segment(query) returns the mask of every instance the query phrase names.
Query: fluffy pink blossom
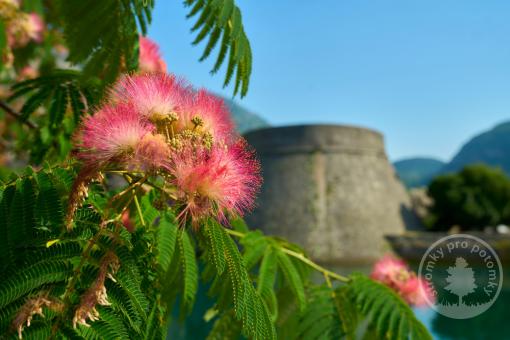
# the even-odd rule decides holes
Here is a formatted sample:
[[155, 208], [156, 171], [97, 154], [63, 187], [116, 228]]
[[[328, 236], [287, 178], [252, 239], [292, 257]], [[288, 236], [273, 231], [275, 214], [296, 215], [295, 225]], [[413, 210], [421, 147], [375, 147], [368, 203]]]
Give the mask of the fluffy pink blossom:
[[8, 45], [13, 48], [17, 48], [22, 47], [29, 43], [31, 39], [39, 44], [42, 40], [45, 27], [44, 21], [38, 14], [34, 13], [27, 14], [25, 13], [21, 13], [8, 22], [7, 31], [7, 35]]
[[156, 73], [160, 72], [165, 73], [167, 68], [165, 63], [160, 54], [159, 47], [155, 42], [148, 38], [140, 36], [139, 41], [139, 68], [141, 72], [146, 73]]
[[408, 280], [401, 284], [399, 288], [399, 291], [404, 300], [410, 304], [419, 307], [426, 306], [428, 302], [434, 301], [434, 297], [432, 294], [431, 290], [428, 286], [427, 282], [421, 278], [415, 276], [411, 276]]
[[36, 78], [39, 74], [39, 72], [37, 68], [31, 65], [27, 65], [21, 69], [18, 73], [17, 81], [21, 81], [29, 79], [33, 79]]
[[45, 28], [45, 24], [41, 16], [40, 16], [36, 13], [32, 13], [28, 14], [28, 20], [26, 28], [30, 39], [38, 43], [42, 42], [43, 38], [43, 33]]
[[183, 81], [172, 75], [161, 74], [126, 76], [115, 86], [112, 92], [113, 102], [127, 102], [136, 107], [139, 113], [151, 121], [156, 122], [168, 119], [172, 120], [172, 132], [179, 133], [187, 129], [209, 134], [216, 141], [224, 141], [232, 138], [234, 127], [227, 108], [222, 100], [202, 90], [195, 92]]
[[92, 116], [87, 117], [83, 122], [78, 134], [78, 138], [82, 140], [79, 145], [80, 151], [77, 156], [90, 164], [96, 164], [100, 166], [107, 162], [126, 162], [130, 160], [140, 142], [146, 134], [150, 133], [154, 128], [151, 124], [146, 121], [142, 120], [134, 108], [128, 105], [121, 105], [113, 106], [106, 106]]
[[393, 282], [398, 281], [399, 277], [406, 276], [408, 272], [408, 268], [404, 261], [396, 258], [389, 255], [387, 255], [375, 263], [373, 270], [371, 274], [371, 278], [373, 279], [387, 284]]
[[179, 118], [176, 122], [178, 130], [191, 129], [196, 129], [196, 119], [198, 118], [201, 124], [198, 128], [205, 132], [210, 133], [216, 141], [229, 141], [233, 136], [234, 126], [230, 117], [230, 113], [223, 100], [209, 93], [205, 90], [201, 88], [195, 95], [192, 101], [184, 101], [179, 112]]
[[148, 74], [144, 75], [124, 76], [114, 87], [111, 93], [111, 97], [114, 102], [131, 103], [141, 115], [152, 121], [157, 121], [162, 120], [172, 115], [176, 115], [183, 102], [192, 100], [192, 93], [190, 87], [183, 81], [172, 75], [162, 74]]
[[405, 262], [401, 260], [388, 255], [375, 263], [371, 276], [371, 278], [384, 284], [396, 291], [405, 301], [414, 306], [422, 306], [426, 305], [427, 301], [433, 301], [433, 297], [426, 281], [416, 276], [416, 274], [409, 269]]
[[[85, 161], [85, 170], [93, 174], [112, 165], [119, 165], [124, 169], [142, 171], [149, 174], [157, 172], [165, 179], [178, 210], [178, 218], [181, 224], [190, 223], [196, 227], [199, 221], [212, 216], [224, 223], [229, 215], [241, 215], [252, 207], [261, 182], [259, 163], [245, 141], [236, 134], [224, 102], [203, 90], [196, 92], [180, 80], [171, 75], [158, 73], [123, 77], [114, 87], [110, 95], [110, 101], [94, 115], [85, 119], [78, 134], [79, 142], [78, 157]], [[74, 208], [87, 193], [84, 189], [90, 177], [82, 176], [84, 180], [76, 186], [78, 194], [71, 196]], [[75, 210], [69, 210], [70, 217]], [[72, 217], [67, 220], [72, 222]]]
[[163, 135], [157, 134], [156, 135], [150, 134], [146, 134], [137, 145], [135, 149], [134, 159], [132, 165], [137, 168], [143, 170], [148, 171], [157, 169], [168, 163], [170, 153], [170, 149]]
[[184, 147], [173, 155], [170, 170], [175, 179], [173, 183], [177, 189], [179, 201], [184, 203], [178, 218], [182, 224], [189, 219], [195, 227], [197, 222], [207, 217], [214, 217], [224, 223], [228, 214], [239, 215], [252, 208], [255, 196], [261, 183], [261, 178], [259, 172], [259, 164], [252, 152], [247, 149], [243, 139], [229, 147], [223, 146], [215, 146], [210, 150], [203, 148]]

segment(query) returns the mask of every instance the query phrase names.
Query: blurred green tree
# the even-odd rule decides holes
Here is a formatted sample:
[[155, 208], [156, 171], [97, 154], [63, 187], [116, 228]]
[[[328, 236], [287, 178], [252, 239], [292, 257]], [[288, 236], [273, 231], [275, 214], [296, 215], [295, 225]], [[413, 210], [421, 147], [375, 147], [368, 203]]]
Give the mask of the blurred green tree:
[[446, 230], [456, 225], [463, 230], [482, 230], [484, 227], [510, 223], [510, 180], [500, 168], [492, 168], [482, 164], [468, 165], [458, 173], [442, 175], [435, 178], [428, 187], [428, 193], [434, 202], [426, 219], [426, 223], [432, 230]]

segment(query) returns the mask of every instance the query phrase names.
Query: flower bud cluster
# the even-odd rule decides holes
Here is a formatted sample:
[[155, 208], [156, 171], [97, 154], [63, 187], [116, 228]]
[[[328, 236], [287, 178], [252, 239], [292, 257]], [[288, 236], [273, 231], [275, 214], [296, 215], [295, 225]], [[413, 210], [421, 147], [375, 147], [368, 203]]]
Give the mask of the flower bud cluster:
[[80, 302], [74, 314], [73, 321], [73, 327], [76, 328], [77, 324], [81, 324], [87, 327], [91, 326], [87, 323], [88, 319], [92, 322], [99, 319], [99, 313], [96, 308], [97, 305], [101, 305], [106, 306], [110, 305], [107, 294], [106, 288], [104, 284], [107, 277], [108, 278], [115, 282], [113, 275], [118, 271], [120, 264], [116, 255], [110, 251], [102, 258], [100, 265], [98, 276], [92, 285], [81, 297]]
[[44, 318], [43, 307], [56, 311], [62, 311], [63, 307], [63, 303], [53, 298], [48, 297], [47, 294], [41, 294], [39, 295], [28, 299], [19, 311], [13, 321], [13, 326], [17, 331], [19, 339], [22, 339], [22, 333], [25, 326], [30, 327], [32, 319], [35, 315], [39, 315]]

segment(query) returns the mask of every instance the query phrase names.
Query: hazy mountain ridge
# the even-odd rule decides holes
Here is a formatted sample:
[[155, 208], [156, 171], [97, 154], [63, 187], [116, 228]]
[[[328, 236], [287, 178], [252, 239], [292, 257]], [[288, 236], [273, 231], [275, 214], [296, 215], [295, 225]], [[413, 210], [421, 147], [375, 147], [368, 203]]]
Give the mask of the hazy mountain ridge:
[[409, 188], [425, 186], [429, 183], [431, 179], [437, 175], [445, 165], [445, 162], [432, 158], [419, 157], [415, 158], [410, 158], [401, 160], [394, 162], [394, 166], [402, 182]]
[[483, 163], [492, 166], [502, 168], [510, 177], [510, 121], [496, 125], [494, 128], [476, 135], [463, 145], [458, 153], [453, 157], [451, 161], [436, 169], [435, 168], [440, 161], [430, 158], [412, 158], [401, 160], [394, 162], [395, 168], [400, 178], [408, 188], [423, 186], [428, 185], [431, 179], [440, 174], [459, 171], [467, 165], [477, 163]]
[[496, 126], [492, 129], [482, 133], [476, 136], [466, 143], [445, 167], [441, 171], [442, 173], [458, 171], [468, 164], [479, 163], [484, 163], [493, 166], [501, 167], [507, 174], [510, 174], [510, 122], [506, 122]]

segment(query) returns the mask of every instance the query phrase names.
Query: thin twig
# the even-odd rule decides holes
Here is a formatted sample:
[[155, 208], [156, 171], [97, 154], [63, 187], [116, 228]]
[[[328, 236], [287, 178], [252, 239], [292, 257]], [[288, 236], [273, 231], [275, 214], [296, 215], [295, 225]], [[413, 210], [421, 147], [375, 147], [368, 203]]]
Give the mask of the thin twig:
[[127, 193], [133, 190], [137, 187], [140, 186], [147, 180], [148, 176], [149, 175], [145, 175], [145, 176], [138, 180], [130, 184], [127, 188], [113, 196], [110, 200], [110, 202], [113, 202], [121, 197]]
[[8, 104], [1, 100], [0, 101], [0, 108], [2, 108], [5, 112], [9, 114], [21, 122], [33, 129], [37, 129], [38, 125], [34, 123], [27, 119], [23, 119], [21, 114], [13, 109]]
[[147, 226], [146, 225], [140, 205], [138, 199], [136, 195], [136, 193], [133, 189], [133, 194], [135, 205], [136, 206], [138, 215], [139, 215], [140, 221], [143, 227]]
[[[330, 271], [314, 262], [306, 257], [302, 254], [289, 249], [282, 246], [281, 249], [283, 252], [297, 259], [323, 274], [328, 282], [330, 277], [331, 278], [341, 282], [350, 282], [351, 280], [347, 277], [342, 276], [334, 272]], [[229, 229], [225, 229], [227, 233], [240, 238], [244, 237], [247, 234], [233, 230]]]

